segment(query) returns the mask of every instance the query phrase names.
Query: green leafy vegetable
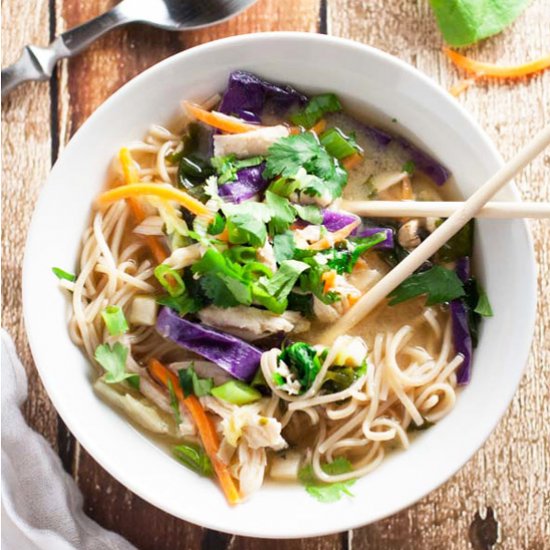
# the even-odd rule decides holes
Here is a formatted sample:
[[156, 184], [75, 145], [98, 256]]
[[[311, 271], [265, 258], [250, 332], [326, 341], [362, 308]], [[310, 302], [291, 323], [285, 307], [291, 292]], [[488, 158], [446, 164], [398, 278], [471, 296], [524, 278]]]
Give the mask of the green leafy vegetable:
[[479, 325], [481, 321], [481, 317], [485, 316], [489, 317], [493, 315], [492, 309], [486, 292], [475, 278], [471, 276], [464, 284], [465, 295], [462, 299], [464, 305], [466, 309], [469, 332], [472, 338], [473, 348], [477, 347], [478, 341]]
[[216, 212], [213, 220], [209, 225], [207, 230], [208, 234], [213, 235], [219, 235], [224, 229], [226, 224], [226, 220], [224, 218], [220, 213]]
[[169, 294], [161, 296], [156, 299], [156, 302], [160, 305], [166, 306], [177, 311], [180, 316], [184, 316], [190, 313], [195, 313], [201, 309], [204, 305], [195, 297], [191, 297], [187, 292], [179, 296], [175, 297], [170, 296]]
[[337, 112], [342, 110], [342, 106], [336, 95], [332, 93], [327, 93], [313, 97], [301, 111], [291, 116], [292, 123], [304, 127], [308, 129], [315, 125], [326, 113]]
[[288, 200], [268, 190], [267, 189], [265, 196], [265, 202], [269, 209], [270, 214], [269, 229], [269, 234], [274, 235], [285, 232], [294, 221], [296, 216], [295, 211]]
[[482, 39], [499, 33], [516, 19], [528, 5], [530, 0], [430, 0], [431, 7], [434, 11], [440, 29], [447, 43], [453, 46], [463, 46], [472, 44]]
[[202, 448], [197, 444], [191, 442], [172, 447], [172, 451], [174, 455], [183, 465], [202, 476], [207, 477], [213, 477], [214, 473], [213, 467], [210, 459]]
[[113, 384], [127, 381], [134, 386], [139, 383], [139, 375], [134, 373], [130, 373], [126, 371], [126, 362], [128, 353], [128, 349], [117, 341], [112, 348], [109, 344], [102, 344], [96, 348], [94, 356], [97, 362], [102, 366], [105, 371], [103, 379], [106, 383]]
[[314, 205], [306, 205], [294, 204], [293, 206], [299, 218], [312, 224], [316, 225], [320, 225], [323, 220], [323, 214], [320, 208]]
[[52, 267], [52, 272], [59, 278], [57, 279], [64, 280], [62, 279], [72, 282], [76, 281], [76, 275], [67, 272], [57, 267]]
[[321, 143], [325, 148], [329, 154], [338, 159], [342, 159], [358, 152], [360, 149], [354, 139], [345, 135], [340, 129], [333, 127], [322, 133], [319, 139]]
[[262, 396], [258, 390], [238, 380], [230, 380], [224, 384], [213, 388], [210, 393], [215, 397], [222, 400], [239, 406], [251, 403], [259, 400]]
[[414, 161], [410, 160], [406, 162], [405, 163], [402, 168], [403, 171], [408, 173], [410, 176], [414, 175], [416, 168]]
[[311, 294], [304, 294], [296, 292], [291, 292], [288, 297], [288, 309], [293, 311], [297, 311], [301, 313], [306, 317], [313, 317], [313, 298]]
[[347, 248], [343, 249], [330, 249], [324, 253], [328, 258], [327, 265], [331, 268], [336, 270], [338, 274], [351, 273], [360, 256], [368, 250], [386, 239], [385, 233], [380, 232], [371, 236], [363, 238], [349, 239], [347, 244]]
[[170, 405], [174, 413], [175, 420], [178, 425], [181, 423], [181, 415], [179, 406], [179, 402], [177, 397], [171, 380], [169, 378], [167, 382], [167, 386], [169, 393], [170, 401]]
[[154, 273], [155, 276], [161, 285], [166, 289], [170, 296], [175, 297], [183, 295], [185, 291], [185, 285], [179, 273], [165, 264], [160, 264], [155, 268]]
[[281, 263], [280, 267], [271, 278], [262, 277], [259, 282], [268, 293], [279, 301], [284, 301], [287, 297], [302, 272], [310, 268], [306, 263], [294, 260], [286, 260]]
[[280, 354], [278, 359], [287, 365], [291, 373], [293, 373], [301, 386], [301, 394], [310, 388], [321, 368], [321, 363], [316, 350], [308, 344], [303, 342], [296, 342], [285, 348]]
[[249, 243], [256, 247], [260, 247], [264, 245], [267, 237], [266, 227], [264, 222], [253, 215], [248, 213], [234, 214], [228, 218], [227, 223], [229, 242], [236, 244], [242, 244]]
[[365, 361], [359, 368], [332, 366], [327, 372], [323, 381], [323, 389], [330, 393], [334, 393], [342, 391], [347, 388], [366, 373], [367, 364]]
[[416, 273], [410, 276], [387, 296], [390, 300], [389, 305], [392, 306], [416, 297], [423, 295], [427, 295], [426, 305], [433, 305], [439, 303], [443, 303], [464, 296], [465, 292], [462, 283], [454, 271], [436, 265], [426, 271], [420, 273]]
[[[472, 220], [464, 226], [439, 249], [437, 253], [437, 259], [442, 262], [451, 262], [456, 260], [461, 257], [472, 255], [474, 234], [474, 220]], [[443, 220], [437, 222], [435, 226], [440, 226]]]
[[126, 319], [122, 310], [119, 306], [108, 305], [101, 313], [101, 315], [108, 331], [111, 336], [118, 336], [127, 332], [129, 328]]
[[252, 158], [238, 160], [234, 154], [218, 157], [212, 157], [210, 161], [212, 165], [215, 169], [218, 175], [218, 182], [221, 184], [236, 180], [238, 171], [244, 168], [258, 165], [263, 161], [263, 157], [259, 156], [251, 157]]
[[180, 385], [185, 397], [193, 395], [200, 397], [210, 394], [213, 387], [213, 378], [200, 378], [195, 371], [192, 365], [187, 368], [178, 370], [178, 376]]
[[[282, 138], [270, 147], [265, 169], [263, 174], [265, 178], [270, 179], [280, 176], [297, 180], [302, 191], [310, 195], [328, 195], [331, 200], [340, 196], [343, 188], [347, 182], [347, 173], [340, 165], [338, 161], [329, 155], [324, 147], [320, 144], [312, 133], [307, 132]], [[297, 177], [301, 168], [306, 171], [301, 178]]]
[[273, 246], [275, 258], [278, 264], [281, 264], [283, 261], [292, 259], [296, 248], [293, 232], [291, 231], [284, 231], [286, 232], [276, 235], [273, 239]]
[[486, 317], [492, 317], [493, 315], [492, 307], [491, 307], [487, 293], [476, 279], [476, 286], [479, 297], [474, 311], [480, 315]]
[[[299, 479], [309, 494], [320, 502], [327, 503], [336, 502], [344, 495], [353, 496], [349, 489], [357, 480], [351, 479], [343, 482], [327, 483], [318, 480], [315, 476], [311, 465], [307, 465], [300, 470], [298, 475]], [[333, 462], [325, 464], [321, 466], [324, 472], [330, 475], [338, 475], [352, 471], [351, 463], [343, 457], [338, 457]]]

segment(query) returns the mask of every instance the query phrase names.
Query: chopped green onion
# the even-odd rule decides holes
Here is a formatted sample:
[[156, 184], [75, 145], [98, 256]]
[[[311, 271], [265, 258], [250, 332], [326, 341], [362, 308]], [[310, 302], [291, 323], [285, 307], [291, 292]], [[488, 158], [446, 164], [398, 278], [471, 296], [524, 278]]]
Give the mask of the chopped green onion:
[[245, 405], [256, 401], [261, 398], [261, 393], [257, 390], [238, 380], [231, 380], [220, 386], [212, 388], [211, 393], [213, 396], [224, 401], [237, 405]]
[[123, 312], [119, 306], [108, 305], [101, 313], [101, 315], [108, 331], [111, 336], [118, 336], [128, 331], [129, 327]]
[[269, 267], [264, 264], [260, 262], [255, 261], [247, 263], [243, 267], [243, 275], [248, 278], [256, 279], [262, 276], [272, 277], [273, 273]]
[[212, 477], [214, 472], [211, 461], [203, 449], [198, 444], [192, 443], [187, 443], [172, 447], [172, 451], [174, 455], [183, 465], [202, 476], [207, 477]]
[[213, 235], [219, 235], [224, 230], [226, 223], [225, 219], [220, 213], [216, 213], [213, 221], [209, 225], [207, 230], [208, 234]]
[[229, 259], [236, 263], [243, 264], [253, 261], [256, 261], [257, 257], [256, 249], [252, 247], [242, 246], [233, 246], [223, 254], [229, 256]]
[[358, 148], [352, 143], [351, 139], [344, 135], [342, 131], [337, 128], [330, 128], [321, 134], [320, 139], [321, 144], [323, 145], [329, 154], [338, 159], [342, 159], [358, 152]]
[[76, 275], [67, 272], [57, 267], [52, 267], [52, 272], [59, 278], [57, 279], [64, 280], [62, 279], [72, 282], [76, 281]]
[[155, 268], [154, 273], [155, 276], [159, 282], [167, 291], [172, 297], [181, 296], [185, 291], [185, 285], [180, 275], [175, 270], [164, 264], [160, 264]]

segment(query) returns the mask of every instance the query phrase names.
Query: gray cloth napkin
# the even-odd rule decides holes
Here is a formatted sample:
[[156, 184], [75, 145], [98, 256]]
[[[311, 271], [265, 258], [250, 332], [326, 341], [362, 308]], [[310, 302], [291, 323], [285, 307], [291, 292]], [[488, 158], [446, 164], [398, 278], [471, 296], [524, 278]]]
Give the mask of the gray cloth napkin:
[[2, 519], [1, 541], [3, 550], [106, 550], [131, 550], [136, 548], [120, 536], [101, 527], [84, 513], [82, 495], [74, 481], [64, 470], [61, 462], [46, 440], [27, 425], [20, 409], [27, 396], [27, 380], [25, 371], [17, 356], [12, 340], [3, 329], [1, 335], [2, 350], [1, 355], [2, 388], [1, 423], [2, 428], [1, 441], [2, 463], [1, 507]]

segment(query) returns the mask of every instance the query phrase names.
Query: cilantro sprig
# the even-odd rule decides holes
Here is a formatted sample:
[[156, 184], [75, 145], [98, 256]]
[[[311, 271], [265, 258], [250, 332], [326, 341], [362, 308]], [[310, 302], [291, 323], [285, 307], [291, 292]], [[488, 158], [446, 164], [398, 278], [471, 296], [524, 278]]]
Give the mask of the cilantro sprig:
[[[349, 489], [355, 483], [356, 479], [352, 479], [340, 482], [329, 483], [325, 483], [315, 478], [312, 465], [307, 465], [300, 470], [298, 475], [300, 482], [304, 485], [306, 490], [309, 494], [320, 502], [327, 503], [335, 502], [341, 499], [343, 495], [354, 496]], [[352, 471], [351, 463], [343, 457], [339, 457], [334, 460], [321, 466], [324, 472], [330, 475], [338, 475]]]

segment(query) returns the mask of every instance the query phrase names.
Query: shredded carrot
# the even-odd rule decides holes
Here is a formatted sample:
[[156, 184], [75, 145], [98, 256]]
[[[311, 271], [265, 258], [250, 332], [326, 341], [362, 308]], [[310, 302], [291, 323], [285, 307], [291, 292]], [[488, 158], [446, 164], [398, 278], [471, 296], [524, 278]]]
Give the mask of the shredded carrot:
[[187, 409], [193, 418], [195, 423], [205, 450], [211, 461], [218, 478], [221, 487], [227, 499], [230, 504], [237, 504], [240, 500], [240, 495], [236, 485], [225, 464], [223, 464], [217, 455], [219, 448], [219, 439], [214, 425], [206, 413], [199, 400], [193, 395], [185, 397], [175, 374], [157, 360], [153, 358], [149, 363], [149, 369], [152, 376], [166, 387], [168, 387], [168, 382], [170, 382], [177, 398]]
[[455, 97], [457, 97], [467, 90], [471, 85], [475, 83], [479, 76], [476, 77], [464, 79], [461, 80], [455, 84], [449, 89], [449, 93]]
[[519, 78], [540, 72], [550, 67], [550, 54], [542, 57], [537, 60], [514, 66], [502, 66], [494, 64], [481, 62], [472, 59], [462, 55], [444, 46], [443, 51], [456, 66], [470, 73], [473, 73], [483, 77], [494, 78]]
[[351, 307], [352, 306], [359, 300], [361, 296], [359, 295], [353, 295], [351, 294], [347, 296], [349, 306]]
[[170, 185], [147, 183], [136, 183], [122, 186], [106, 191], [98, 197], [97, 201], [100, 206], [103, 206], [118, 200], [142, 196], [155, 196], [167, 200], [172, 200], [186, 208], [195, 215], [203, 215], [209, 217], [212, 215], [206, 206], [199, 201], [188, 194]]
[[292, 135], [296, 135], [301, 133], [301, 129], [300, 128], [295, 126], [291, 126], [290, 128], [289, 126], [289, 133]]
[[250, 124], [238, 118], [214, 111], [208, 111], [193, 103], [184, 100], [184, 105], [191, 115], [198, 120], [208, 125], [228, 133], [243, 133], [259, 129], [261, 126]]
[[[122, 147], [119, 152], [119, 159], [126, 184], [136, 184], [139, 180], [138, 168], [127, 147]], [[166, 259], [167, 255], [166, 251], [156, 236], [148, 235], [145, 239], [154, 256], [156, 261], [160, 264]], [[142, 206], [137, 198], [131, 197], [126, 199], [132, 211], [134, 218], [139, 225], [146, 217]]]
[[310, 128], [310, 132], [311, 131], [316, 134], [319, 135], [326, 129], [327, 123], [325, 119], [320, 119], [315, 125]]
[[342, 160], [342, 164], [345, 169], [349, 171], [354, 168], [358, 166], [363, 160], [363, 156], [359, 153], [355, 153], [346, 157]]
[[360, 224], [359, 219], [350, 224], [334, 232], [330, 233], [326, 236], [315, 242], [309, 245], [309, 250], [324, 250], [333, 247], [334, 244], [343, 240], [348, 237], [351, 232]]
[[365, 270], [368, 266], [368, 264], [363, 258], [359, 257], [353, 269], [354, 271], [358, 271]]
[[335, 287], [337, 274], [335, 270], [325, 271], [321, 276], [321, 279], [324, 283], [323, 292], [326, 294], [333, 288]]
[[402, 182], [402, 199], [405, 200], [409, 200], [413, 198], [413, 191], [411, 182], [409, 177], [405, 177]]
[[228, 242], [229, 240], [229, 233], [226, 225], [223, 230], [222, 232], [215, 236], [216, 238], [217, 239], [221, 241]]

